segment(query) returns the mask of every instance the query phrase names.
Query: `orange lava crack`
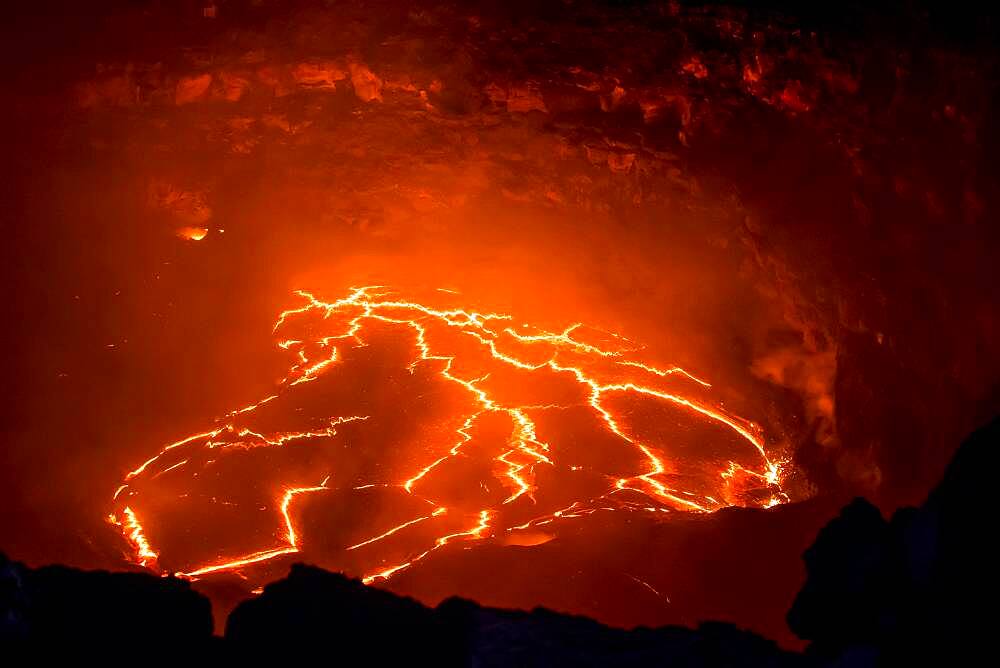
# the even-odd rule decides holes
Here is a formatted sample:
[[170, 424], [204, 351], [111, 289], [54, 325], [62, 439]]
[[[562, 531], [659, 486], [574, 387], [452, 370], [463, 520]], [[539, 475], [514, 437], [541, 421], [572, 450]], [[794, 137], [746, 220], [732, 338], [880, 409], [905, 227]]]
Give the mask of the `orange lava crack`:
[[[295, 353], [296, 359], [275, 394], [230, 413], [215, 429], [194, 434], [166, 446], [125, 475], [112, 500], [116, 509], [109, 517], [127, 539], [133, 562], [159, 570], [159, 558], [134, 510], [137, 482], [171, 473], [188, 463], [188, 457], [176, 462], [172, 451], [199, 447], [213, 449], [284, 447], [299, 439], [334, 438], [340, 425], [370, 419], [364, 415], [332, 417], [325, 429], [267, 434], [235, 426], [235, 417], [255, 411], [296, 386], [316, 380], [339, 365], [341, 341], [364, 347], [365, 324], [377, 322], [408, 327], [414, 334], [415, 355], [409, 367], [411, 373], [420, 363], [437, 361], [441, 378], [461, 389], [475, 402], [476, 410], [464, 416], [449, 450], [397, 482], [374, 482], [353, 488], [396, 485], [411, 494], [433, 470], [462, 453], [462, 448], [473, 440], [472, 430], [487, 413], [505, 415], [513, 426], [505, 449], [494, 459], [508, 492], [500, 506], [507, 506], [522, 498], [534, 502], [536, 466], [559, 466], [550, 444], [539, 437], [534, 411], [569, 408], [564, 404], [506, 405], [483, 387], [490, 375], [465, 379], [455, 371], [456, 356], [434, 346], [427, 326], [442, 324], [470, 337], [487, 352], [499, 369], [552, 373], [569, 378], [584, 391], [586, 406], [609, 433], [641, 454], [647, 470], [632, 476], [609, 477], [605, 495], [576, 501], [567, 507], [514, 526], [494, 526], [500, 508], [481, 509], [475, 524], [466, 530], [439, 536], [424, 550], [413, 552], [408, 559], [362, 575], [365, 583], [386, 579], [455, 541], [475, 541], [552, 522], [623, 508], [606, 503], [611, 496], [630, 489], [668, 507], [639, 506], [633, 509], [711, 512], [728, 504], [706, 495], [701, 497], [671, 487], [664, 478], [669, 468], [655, 446], [629, 433], [605, 401], [612, 395], [629, 395], [664, 402], [730, 429], [755, 450], [761, 463], [759, 471], [731, 462], [719, 474], [726, 482], [738, 475], [755, 479], [772, 491], [766, 500], [755, 504], [766, 508], [788, 500], [781, 491], [782, 463], [770, 459], [760, 427], [702, 401], [632, 379], [600, 378], [589, 366], [599, 361], [655, 382], [675, 376], [709, 389], [710, 384], [678, 367], [659, 368], [626, 357], [634, 348], [607, 349], [574, 337], [584, 326], [578, 323], [558, 332], [506, 326], [511, 316], [458, 309], [435, 309], [416, 302], [399, 300], [379, 285], [352, 289], [344, 298], [329, 303], [300, 290], [305, 305], [280, 313], [272, 332], [279, 333], [292, 319], [307, 314], [352, 316], [341, 333], [312, 340], [280, 339], [278, 347]], [[318, 485], [286, 488], [276, 502], [283, 530], [276, 545], [249, 554], [221, 558], [177, 574], [190, 578], [240, 569], [302, 550], [302, 538], [292, 519], [291, 506], [301, 496], [328, 490], [329, 476]], [[409, 528], [428, 523], [449, 512], [446, 506], [430, 498], [418, 497], [435, 508], [433, 512], [415, 517], [343, 549], [348, 552], [376, 544]], [[508, 349], [510, 345], [547, 354], [537, 358], [525, 358]]]

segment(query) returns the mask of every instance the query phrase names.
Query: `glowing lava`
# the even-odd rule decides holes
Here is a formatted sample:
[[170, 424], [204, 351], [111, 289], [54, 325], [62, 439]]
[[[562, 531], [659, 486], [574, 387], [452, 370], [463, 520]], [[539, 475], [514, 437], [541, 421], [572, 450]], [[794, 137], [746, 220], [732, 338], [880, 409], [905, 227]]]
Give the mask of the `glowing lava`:
[[[769, 507], [784, 501], [779, 463], [771, 459], [759, 426], [723, 411], [709, 396], [710, 384], [677, 367], [658, 368], [635, 358], [639, 350], [624, 338], [575, 324], [557, 333], [514, 323], [510, 316], [408, 301], [381, 287], [364, 287], [330, 303], [302, 291], [303, 305], [281, 312], [274, 327], [280, 348], [292, 355], [293, 363], [275, 394], [226, 415], [214, 428], [174, 441], [127, 473], [114, 494], [110, 521], [119, 526], [137, 564], [193, 578], [230, 571], [263, 583], [266, 573], [255, 571], [285, 555], [304, 553], [315, 563], [365, 577], [366, 582], [388, 578], [451, 544], [492, 540], [501, 545], [540, 544], [556, 536], [561, 523], [599, 512], [710, 512], [729, 505]], [[459, 299], [456, 293], [441, 290], [429, 302]]]
[[207, 228], [199, 227], [183, 227], [178, 229], [176, 233], [179, 238], [192, 241], [199, 241], [203, 239], [207, 236], [209, 230]]

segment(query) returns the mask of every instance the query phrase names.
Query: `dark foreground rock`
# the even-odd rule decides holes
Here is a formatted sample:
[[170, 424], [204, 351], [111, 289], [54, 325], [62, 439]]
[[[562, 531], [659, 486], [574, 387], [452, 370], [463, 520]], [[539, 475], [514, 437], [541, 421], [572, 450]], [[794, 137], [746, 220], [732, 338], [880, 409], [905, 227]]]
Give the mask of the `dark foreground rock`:
[[409, 599], [364, 586], [361, 582], [298, 563], [286, 579], [267, 586], [259, 598], [242, 603], [229, 618], [225, 638], [237, 651], [253, 655], [281, 646], [296, 655], [317, 655], [332, 646], [338, 648], [338, 657], [350, 664], [370, 661], [379, 664], [400, 661], [415, 662], [419, 665], [492, 666], [635, 666], [658, 665], [683, 666], [804, 666], [804, 657], [779, 650], [773, 642], [725, 623], [707, 623], [694, 630], [680, 627], [626, 630], [607, 627], [587, 618], [561, 614], [542, 609], [526, 612], [491, 609], [455, 597], [432, 609]]
[[857, 498], [820, 532], [814, 545], [804, 554], [808, 576], [788, 615], [789, 626], [799, 637], [812, 641], [807, 652], [821, 661], [833, 661], [841, 665], [924, 665], [929, 661], [953, 663], [961, 658], [984, 656], [991, 616], [982, 612], [996, 589], [995, 550], [991, 534], [995, 475], [1000, 443], [1000, 417], [966, 439], [940, 482], [920, 508], [902, 508], [887, 522], [872, 504]]
[[773, 642], [728, 624], [709, 622], [696, 629], [678, 627], [626, 630], [604, 626], [590, 619], [538, 609], [528, 612], [491, 609], [460, 599], [450, 599], [433, 608], [322, 569], [297, 563], [286, 579], [268, 585], [260, 597], [243, 602], [229, 617], [224, 640], [213, 636], [209, 601], [180, 580], [137, 573], [108, 573], [55, 566], [33, 569], [0, 556], [0, 650], [26, 649], [60, 652], [70, 647], [81, 656], [110, 656], [126, 648], [141, 648], [144, 654], [250, 659], [279, 654], [285, 658], [327, 656], [338, 665], [385, 665], [395, 661], [438, 666], [641, 666], [657, 664], [676, 666], [763, 666], [776, 668], [806, 665], [804, 656], [780, 650]]
[[296, 564], [286, 578], [268, 585], [259, 597], [241, 603], [228, 618], [224, 639], [213, 638], [210, 602], [181, 580], [136, 573], [87, 572], [59, 566], [31, 569], [0, 556], [0, 642], [5, 650], [25, 644], [48, 649], [120, 648], [127, 644], [164, 652], [195, 649], [200, 654], [244, 659], [280, 653], [286, 658], [323, 655], [342, 665], [405, 663], [417, 665], [486, 666], [830, 666], [966, 665], [985, 652], [992, 616], [979, 611], [995, 589], [989, 516], [1000, 435], [1000, 417], [965, 441], [941, 482], [920, 508], [902, 508], [887, 521], [871, 503], [857, 498], [823, 529], [804, 556], [809, 576], [787, 616], [791, 630], [810, 642], [805, 655], [782, 651], [770, 640], [727, 624], [709, 621], [694, 629], [679, 627], [616, 629], [585, 618], [538, 609], [530, 612], [486, 608], [466, 600], [450, 599], [433, 608], [312, 566]]
[[174, 578], [163, 578], [144, 573], [111, 573], [104, 571], [85, 571], [55, 565], [32, 570], [0, 554], [0, 642], [7, 644], [24, 644], [51, 649], [78, 647], [141, 645], [150, 648], [207, 645], [213, 642], [213, 626], [210, 601], [192, 589], [187, 581]]

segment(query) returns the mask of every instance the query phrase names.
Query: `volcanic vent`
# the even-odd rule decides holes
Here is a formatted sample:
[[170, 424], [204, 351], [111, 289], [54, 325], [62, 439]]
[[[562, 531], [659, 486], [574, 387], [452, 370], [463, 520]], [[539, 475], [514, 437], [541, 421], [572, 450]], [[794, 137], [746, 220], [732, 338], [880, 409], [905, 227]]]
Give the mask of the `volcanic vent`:
[[302, 306], [282, 312], [273, 328], [279, 347], [292, 355], [292, 365], [275, 393], [229, 414], [211, 428], [175, 441], [131, 471], [116, 492], [110, 521], [121, 526], [139, 564], [196, 578], [233, 570], [259, 585], [283, 571], [290, 554], [373, 581], [387, 579], [436, 552], [474, 540], [529, 546], [557, 537], [563, 524], [596, 513], [706, 513], [731, 505], [769, 507], [783, 502], [780, 462], [769, 454], [762, 430], [752, 422], [728, 413], [712, 399], [711, 384], [676, 366], [656, 366], [632, 341], [576, 323], [556, 333], [520, 323], [508, 315], [473, 311], [451, 290], [424, 291], [417, 297], [379, 287], [363, 287], [331, 302], [301, 291]]

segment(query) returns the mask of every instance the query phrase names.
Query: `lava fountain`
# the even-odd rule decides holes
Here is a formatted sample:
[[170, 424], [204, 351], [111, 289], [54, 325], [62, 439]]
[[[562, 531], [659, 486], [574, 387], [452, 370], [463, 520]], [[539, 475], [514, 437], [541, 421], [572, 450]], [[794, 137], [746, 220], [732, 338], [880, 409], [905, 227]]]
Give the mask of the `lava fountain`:
[[232, 571], [256, 585], [267, 581], [282, 558], [292, 555], [375, 582], [385, 580], [441, 550], [474, 542], [531, 545], [556, 537], [562, 524], [594, 513], [641, 513], [666, 519], [674, 512], [707, 513], [732, 505], [768, 507], [788, 500], [782, 489], [782, 463], [772, 454], [760, 426], [720, 408], [709, 383], [682, 369], [643, 359], [643, 348], [625, 338], [577, 323], [555, 333], [517, 322], [511, 316], [470, 310], [452, 290], [427, 291], [418, 298], [380, 287], [362, 287], [333, 302], [300, 291], [301, 305], [282, 312], [273, 327], [278, 347], [292, 356], [291, 366], [273, 394], [230, 413], [207, 429], [172, 442], [131, 470], [114, 493], [109, 521], [119, 526], [135, 563], [192, 579]]

